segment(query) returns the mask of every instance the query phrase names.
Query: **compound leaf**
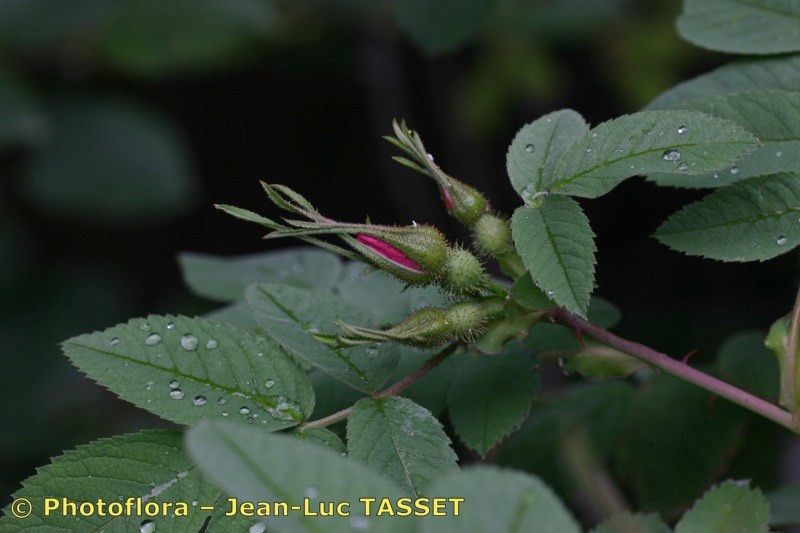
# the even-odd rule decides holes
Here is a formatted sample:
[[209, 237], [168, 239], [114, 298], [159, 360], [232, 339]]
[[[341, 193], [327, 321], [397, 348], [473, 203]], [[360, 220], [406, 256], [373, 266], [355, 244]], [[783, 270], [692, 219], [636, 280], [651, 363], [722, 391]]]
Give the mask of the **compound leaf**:
[[257, 422], [260, 428], [278, 430], [298, 424], [310, 415], [314, 404], [314, 396], [307, 376], [281, 347], [273, 341], [233, 327], [199, 318], [175, 317], [168, 315], [135, 319], [105, 330], [69, 339], [62, 344], [62, 349], [75, 366], [92, 379], [105, 386], [127, 401], [171, 421], [183, 424], [192, 424], [206, 417], [225, 417], [244, 422]]
[[406, 489], [416, 495], [427, 492], [432, 482], [450, 470], [457, 469], [457, 458], [451, 447], [451, 443], [438, 420], [426, 409], [408, 399], [399, 397], [365, 398], [357, 402], [348, 418], [347, 429], [347, 448], [350, 456], [363, 462], [393, 479]]
[[657, 239], [671, 248], [688, 254], [726, 261], [743, 261], [766, 260], [790, 251], [800, 243], [800, 177], [796, 174], [779, 174], [775, 175], [751, 178], [717, 190], [699, 201], [689, 205], [670, 216], [654, 234]]
[[595, 253], [594, 236], [587, 218], [576, 201], [566, 196], [549, 195], [539, 208], [521, 207], [515, 211], [511, 222], [513, 239], [524, 265], [530, 272], [534, 282], [552, 300], [572, 311], [585, 316], [591, 292], [594, 287], [594, 275]]
[[683, 38], [699, 46], [721, 52], [748, 54], [773, 54], [800, 51], [800, 5], [793, 1], [777, 0], [684, 0], [683, 11], [677, 21], [678, 31]]

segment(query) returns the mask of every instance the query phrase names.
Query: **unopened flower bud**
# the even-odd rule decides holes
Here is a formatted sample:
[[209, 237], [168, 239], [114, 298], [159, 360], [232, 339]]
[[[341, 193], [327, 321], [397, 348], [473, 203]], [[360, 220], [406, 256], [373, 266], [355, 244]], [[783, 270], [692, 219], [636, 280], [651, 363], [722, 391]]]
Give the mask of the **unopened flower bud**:
[[510, 249], [512, 241], [511, 231], [510, 226], [507, 221], [495, 215], [487, 213], [481, 216], [476, 222], [473, 227], [473, 236], [476, 247], [482, 252], [488, 255], [493, 256], [501, 255]]
[[424, 225], [416, 225], [404, 227], [366, 226], [352, 238], [346, 240], [371, 263], [378, 268], [387, 272], [408, 283], [415, 284], [426, 284], [437, 280], [443, 271], [447, 260], [448, 247], [444, 237], [435, 227]]
[[449, 213], [460, 222], [468, 226], [472, 226], [478, 219], [488, 211], [488, 203], [485, 197], [474, 188], [449, 176], [448, 176], [439, 182], [440, 189], [445, 206]]
[[444, 274], [441, 282], [445, 289], [455, 294], [476, 294], [486, 287], [488, 282], [488, 278], [479, 260], [470, 252], [462, 248], [451, 248], [448, 253], [447, 260], [444, 269]]
[[447, 317], [450, 322], [454, 336], [459, 339], [468, 342], [472, 342], [485, 331], [488, 322], [502, 313], [502, 305], [503, 303], [501, 299], [483, 299], [485, 300], [458, 303], [454, 305], [447, 310]]
[[345, 344], [357, 344], [365, 342], [371, 342], [392, 341], [421, 348], [429, 348], [438, 346], [454, 339], [453, 330], [446, 312], [443, 308], [429, 307], [414, 312], [401, 322], [389, 328], [382, 330], [376, 330], [353, 325], [339, 324], [349, 335], [339, 338]]

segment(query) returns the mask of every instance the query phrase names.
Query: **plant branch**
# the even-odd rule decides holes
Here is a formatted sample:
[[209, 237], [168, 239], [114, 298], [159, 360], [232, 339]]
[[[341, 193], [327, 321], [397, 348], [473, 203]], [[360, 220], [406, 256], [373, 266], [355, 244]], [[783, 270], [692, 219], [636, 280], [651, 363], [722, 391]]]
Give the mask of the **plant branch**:
[[[413, 372], [407, 375], [389, 387], [372, 395], [375, 398], [385, 398], [391, 396], [395, 396], [400, 394], [430, 372], [456, 351], [458, 347], [458, 342], [450, 345], [425, 362], [423, 365]], [[300, 424], [297, 428], [301, 431], [310, 427], [325, 427], [346, 419], [353, 410], [353, 405], [326, 417]]]
[[778, 406], [730, 384], [693, 368], [645, 345], [622, 338], [564, 309], [554, 309], [546, 312], [550, 318], [577, 331], [590, 336], [602, 343], [631, 355], [671, 375], [698, 386], [777, 423], [795, 433], [800, 435], [800, 429], [793, 424], [792, 414]]
[[[789, 405], [794, 406], [797, 404], [797, 372], [796, 357], [798, 341], [798, 330], [800, 327], [800, 288], [797, 294], [792, 312], [788, 334], [786, 350], [784, 357], [783, 367], [784, 371], [781, 377], [783, 381], [781, 390], [785, 392], [785, 396], [788, 400]], [[795, 424], [796, 427], [800, 427], [800, 411], [794, 408]]]

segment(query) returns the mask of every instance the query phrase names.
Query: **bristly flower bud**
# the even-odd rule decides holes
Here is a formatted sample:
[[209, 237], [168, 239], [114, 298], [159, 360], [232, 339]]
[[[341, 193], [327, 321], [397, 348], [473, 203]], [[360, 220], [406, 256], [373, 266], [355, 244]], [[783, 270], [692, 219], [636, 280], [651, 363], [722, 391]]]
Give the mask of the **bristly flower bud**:
[[459, 247], [449, 249], [447, 258], [441, 283], [444, 288], [450, 292], [457, 295], [470, 295], [480, 293], [488, 284], [488, 278], [479, 259], [467, 250]]
[[491, 297], [474, 301], [458, 303], [447, 309], [432, 307], [424, 308], [413, 313], [400, 323], [383, 330], [376, 330], [348, 324], [338, 324], [347, 334], [338, 338], [343, 345], [354, 345], [372, 342], [396, 342], [420, 348], [431, 348], [456, 340], [466, 342], [471, 342], [483, 333], [488, 322], [502, 314], [504, 300]]
[[390, 136], [383, 137], [408, 155], [412, 159], [402, 156], [393, 156], [394, 160], [414, 170], [430, 177], [436, 181], [446, 209], [452, 216], [467, 226], [471, 226], [485, 213], [489, 211], [489, 204], [485, 197], [474, 188], [444, 173], [434, 161], [433, 157], [427, 152], [418, 133], [409, 129], [404, 122], [397, 123], [396, 119], [393, 123], [394, 137]]
[[308, 220], [283, 219], [287, 225], [276, 228], [264, 238], [303, 237], [326, 235], [335, 235], [342, 239], [349, 247], [356, 251], [359, 258], [409, 284], [428, 284], [440, 279], [445, 267], [448, 251], [448, 244], [440, 231], [430, 225], [392, 226], [343, 223], [324, 217], [303, 197], [285, 186], [264, 184], [264, 188], [275, 205], [293, 213], [300, 215]]
[[481, 216], [477, 221], [473, 227], [473, 236], [475, 244], [479, 251], [485, 254], [496, 257], [505, 253], [511, 249], [512, 245], [512, 238], [510, 226], [507, 221], [495, 215], [487, 214]]

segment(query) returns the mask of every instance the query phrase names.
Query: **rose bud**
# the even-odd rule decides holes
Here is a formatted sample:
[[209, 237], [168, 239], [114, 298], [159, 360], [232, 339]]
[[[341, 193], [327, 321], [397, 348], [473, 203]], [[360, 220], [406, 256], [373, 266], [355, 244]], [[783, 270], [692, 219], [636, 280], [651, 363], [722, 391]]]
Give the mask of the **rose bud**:
[[512, 248], [512, 239], [510, 226], [507, 221], [495, 215], [486, 213], [479, 218], [473, 227], [473, 237], [475, 245], [480, 252], [495, 257], [502, 255]]
[[372, 342], [396, 342], [420, 348], [431, 348], [455, 340], [471, 342], [481, 334], [490, 320], [502, 315], [504, 300], [496, 298], [485, 298], [480, 300], [458, 303], [447, 309], [432, 307], [424, 308], [411, 314], [403, 321], [386, 329], [378, 330], [345, 324], [339, 324], [341, 328], [347, 332], [347, 336], [340, 336], [340, 342], [351, 345]]
[[485, 272], [481, 263], [471, 252], [459, 247], [449, 249], [443, 277], [441, 283], [444, 288], [450, 292], [457, 295], [467, 295], [480, 293], [488, 284], [488, 277]]
[[394, 160], [414, 170], [430, 177], [436, 181], [446, 209], [451, 215], [465, 225], [470, 226], [489, 210], [489, 204], [485, 197], [474, 188], [448, 175], [435, 163], [433, 158], [426, 150], [419, 135], [407, 127], [404, 122], [398, 123], [395, 119], [393, 123], [394, 137], [389, 136], [383, 137], [408, 155], [411, 159], [404, 156], [394, 156]]

